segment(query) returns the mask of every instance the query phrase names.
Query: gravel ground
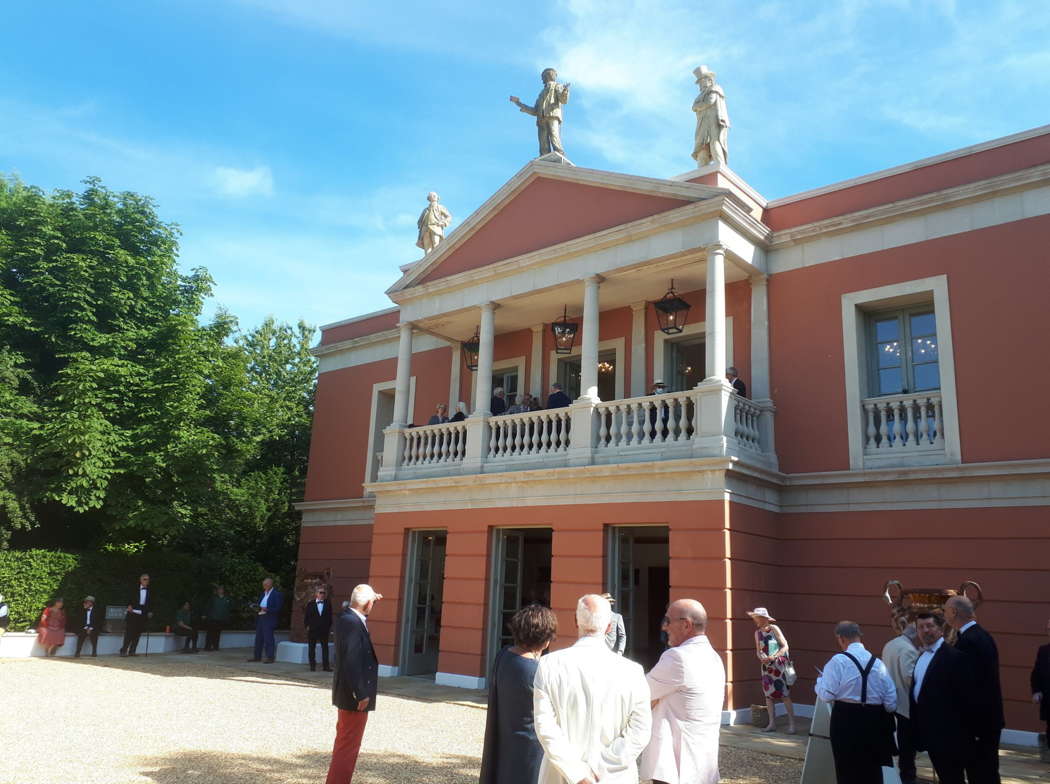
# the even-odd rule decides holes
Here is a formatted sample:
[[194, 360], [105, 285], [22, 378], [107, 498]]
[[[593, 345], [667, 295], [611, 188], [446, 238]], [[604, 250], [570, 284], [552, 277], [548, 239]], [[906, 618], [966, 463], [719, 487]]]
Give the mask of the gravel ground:
[[[3, 740], [0, 784], [317, 784], [324, 780], [334, 735], [335, 715], [328, 689], [316, 683], [209, 663], [205, 655], [193, 657], [166, 655], [146, 658], [85, 660], [53, 659], [0, 660], [0, 688], [4, 709], [0, 711], [0, 736]], [[381, 695], [367, 727], [354, 784], [475, 784], [486, 712], [476, 707]], [[722, 747], [722, 771], [725, 784], [784, 784], [798, 781], [802, 764], [797, 760]]]

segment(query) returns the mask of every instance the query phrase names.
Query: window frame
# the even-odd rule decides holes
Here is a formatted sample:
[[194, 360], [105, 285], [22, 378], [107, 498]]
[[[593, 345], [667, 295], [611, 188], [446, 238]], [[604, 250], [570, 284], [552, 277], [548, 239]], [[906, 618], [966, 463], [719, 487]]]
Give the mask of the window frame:
[[[922, 390], [916, 390], [914, 371], [915, 365], [912, 349], [911, 317], [928, 313], [934, 316], [936, 336], [937, 314], [935, 304], [932, 299], [927, 302], [904, 306], [881, 309], [864, 310], [867, 322], [865, 347], [867, 371], [866, 382], [867, 397], [877, 397], [901, 394], [919, 394], [923, 392], [940, 391], [943, 383], [941, 377], [940, 345], [938, 339], [938, 386]], [[899, 333], [898, 341], [902, 344], [902, 360], [900, 365], [904, 389], [893, 392], [883, 392], [880, 388], [878, 357], [879, 341], [876, 334], [877, 322], [885, 319], [893, 315], [898, 319]]]

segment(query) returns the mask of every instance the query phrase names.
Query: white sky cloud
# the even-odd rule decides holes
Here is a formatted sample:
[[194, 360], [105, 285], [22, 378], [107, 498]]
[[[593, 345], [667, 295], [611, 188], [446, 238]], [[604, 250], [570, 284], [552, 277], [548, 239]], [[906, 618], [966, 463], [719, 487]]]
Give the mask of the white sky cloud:
[[236, 198], [241, 198], [253, 196], [272, 196], [274, 192], [274, 185], [272, 173], [268, 166], [261, 166], [251, 169], [241, 169], [220, 166], [215, 168], [213, 180], [215, 186], [219, 193]]

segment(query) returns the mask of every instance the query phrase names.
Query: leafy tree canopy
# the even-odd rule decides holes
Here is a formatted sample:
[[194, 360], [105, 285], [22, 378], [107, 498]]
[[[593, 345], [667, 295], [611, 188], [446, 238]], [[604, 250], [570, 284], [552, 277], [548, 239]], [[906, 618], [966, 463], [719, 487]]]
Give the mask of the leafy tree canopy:
[[291, 505], [302, 493], [316, 373], [309, 349], [315, 330], [301, 322], [294, 327], [269, 320], [245, 333], [231, 314], [221, 310], [209, 324], [200, 323], [213, 282], [204, 268], [181, 274], [177, 266], [178, 228], [159, 219], [152, 199], [128, 192], [114, 193], [92, 178], [81, 193], [58, 191], [51, 194], [0, 176], [0, 546], [10, 543], [77, 547], [138, 541], [203, 553], [220, 549], [254, 554], [271, 569], [288, 570], [294, 557], [297, 526]]

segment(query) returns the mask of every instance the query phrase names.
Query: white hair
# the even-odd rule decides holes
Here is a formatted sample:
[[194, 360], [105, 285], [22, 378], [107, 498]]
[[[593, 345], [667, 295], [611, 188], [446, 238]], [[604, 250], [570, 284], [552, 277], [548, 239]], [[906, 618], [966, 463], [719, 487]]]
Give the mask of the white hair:
[[377, 595], [373, 588], [367, 584], [359, 584], [352, 591], [350, 602], [352, 607], [360, 607], [375, 599]]
[[467, 410], [466, 403], [461, 401], [456, 404], [457, 411], [461, 412], [465, 414]]
[[581, 636], [595, 636], [604, 635], [610, 624], [612, 617], [612, 609], [608, 600], [598, 594], [589, 594], [581, 597], [578, 601], [576, 612], [577, 626]]

